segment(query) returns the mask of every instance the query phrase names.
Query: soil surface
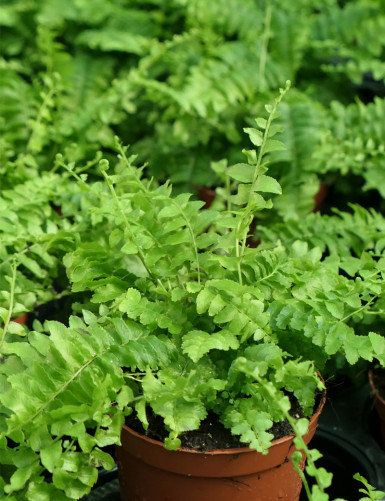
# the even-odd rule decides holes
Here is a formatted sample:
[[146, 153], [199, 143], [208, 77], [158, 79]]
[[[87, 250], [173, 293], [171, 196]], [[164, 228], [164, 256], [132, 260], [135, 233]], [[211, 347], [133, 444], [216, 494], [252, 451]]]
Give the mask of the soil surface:
[[[183, 448], [205, 452], [210, 450], [249, 447], [247, 443], [241, 442], [239, 436], [231, 434], [230, 430], [224, 427], [215, 413], [209, 412], [207, 417], [202, 421], [199, 429], [186, 432], [179, 437]], [[162, 418], [153, 414], [149, 408], [146, 413], [149, 424], [149, 428], [145, 431], [141, 423], [134, 413], [126, 418], [126, 425], [138, 433], [142, 434], [150, 438], [163, 442], [168, 435]], [[287, 420], [273, 424], [275, 425], [268, 431], [274, 435], [275, 440], [294, 433]], [[302, 410], [295, 398], [291, 398], [292, 406], [290, 414], [296, 418], [305, 417]], [[317, 408], [320, 400], [317, 398], [315, 409]]]
[[385, 369], [379, 368], [381, 369], [375, 368], [377, 369], [373, 369], [373, 382], [381, 397], [385, 400]]

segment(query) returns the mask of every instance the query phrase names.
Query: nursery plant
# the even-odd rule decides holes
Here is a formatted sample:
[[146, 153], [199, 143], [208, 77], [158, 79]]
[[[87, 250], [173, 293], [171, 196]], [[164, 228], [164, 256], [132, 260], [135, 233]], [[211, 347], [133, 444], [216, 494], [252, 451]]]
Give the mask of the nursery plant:
[[[221, 210], [202, 210], [203, 202], [194, 201], [187, 192], [173, 197], [170, 183], [160, 184], [144, 177], [144, 167], [134, 167], [135, 157], [127, 155], [127, 149], [117, 140], [118, 162], [112, 174], [107, 159], [98, 164], [104, 181], [88, 182], [59, 156], [57, 163], [77, 180], [88, 211], [82, 211], [83, 225], [89, 229], [75, 234], [76, 248], [63, 258], [73, 292], [82, 292], [86, 299], [73, 307], [80, 314], [70, 317], [68, 327], [58, 322], [36, 323], [26, 337], [9, 343], [1, 361], [6, 375], [1, 388], [0, 442], [1, 460], [0, 494], [10, 500], [79, 499], [91, 489], [97, 479], [98, 467], [112, 468], [114, 462], [102, 447], [120, 443], [120, 433], [126, 418], [135, 417], [150, 431], [152, 415], [159, 416], [165, 428], [164, 446], [175, 451], [183, 442], [184, 433], [197, 429], [210, 412], [243, 444], [266, 455], [274, 437], [273, 424], [286, 422], [297, 446], [307, 457], [308, 483], [299, 466], [303, 455], [298, 452], [292, 457], [311, 501], [328, 500], [325, 490], [331, 483], [331, 475], [314, 464], [320, 453], [309, 449], [302, 439], [317, 404], [316, 397], [325, 387], [319, 374], [330, 357], [340, 351], [352, 365], [362, 358], [385, 364], [385, 339], [375, 331], [357, 335], [348, 322], [375, 301], [383, 290], [384, 260], [371, 261], [367, 270], [364, 263], [358, 280], [338, 273], [344, 267], [338, 256], [323, 256], [321, 249], [299, 241], [289, 246], [278, 243], [265, 250], [246, 246], [254, 213], [272, 207], [271, 194], [281, 194], [280, 184], [267, 174], [270, 153], [284, 146], [275, 137], [282, 128], [273, 121], [288, 84], [272, 105], [266, 105], [267, 116], [256, 119], [256, 127], [244, 129], [256, 149], [244, 151], [246, 162], [227, 167], [223, 162], [215, 167], [227, 181], [222, 193], [226, 203]], [[9, 358], [18, 359], [17, 370], [9, 371]], [[368, 486], [369, 500], [376, 497]], [[292, 407], [293, 401], [298, 402], [299, 410]]]
[[57, 204], [68, 194], [69, 187], [68, 180], [58, 174], [33, 171], [33, 175], [23, 182], [17, 184], [11, 189], [1, 189], [0, 203], [0, 316], [4, 322], [10, 311], [14, 317], [26, 312], [32, 312], [36, 306], [58, 297], [68, 283], [60, 258], [74, 246], [71, 231], [73, 224], [68, 218], [59, 216]]
[[[257, 236], [260, 240], [261, 249], [268, 249], [275, 246], [278, 240], [286, 247], [300, 244], [307, 245], [310, 249], [318, 248], [324, 255], [338, 260], [340, 273], [349, 278], [368, 285], [372, 270], [380, 271], [384, 258], [385, 243], [384, 239], [385, 221], [384, 215], [372, 209], [368, 210], [358, 205], [350, 205], [351, 212], [340, 211], [335, 209], [333, 215], [310, 214], [301, 221], [289, 221], [285, 223], [278, 223], [265, 228], [261, 225], [256, 229]], [[374, 286], [362, 309], [346, 321], [358, 333], [365, 335], [372, 330], [383, 334], [383, 327], [385, 310], [383, 290], [381, 284], [381, 273], [376, 276], [376, 272], [372, 276], [380, 287]], [[361, 361], [362, 367], [359, 372], [356, 367], [350, 370], [345, 358], [339, 355], [335, 361], [340, 371], [352, 377], [358, 382], [365, 379], [366, 372], [363, 367], [368, 368], [368, 362]], [[336, 376], [337, 367], [332, 367], [332, 375]]]
[[[176, 192], [192, 191], [199, 185], [216, 187], [219, 177], [208, 167], [211, 161], [226, 158], [231, 163], [242, 162], [240, 151], [246, 140], [239, 132], [245, 121], [252, 121], [281, 82], [291, 78], [296, 89], [282, 106], [282, 123], [287, 124], [286, 151], [270, 156], [272, 172], [284, 188], [283, 196], [276, 198], [273, 210], [262, 214], [264, 218], [299, 219], [314, 208], [314, 197], [326, 172], [338, 172], [341, 166], [357, 171], [355, 155], [347, 152], [348, 162], [341, 159], [338, 139], [327, 139], [322, 143], [322, 131], [330, 129], [337, 138], [333, 124], [351, 113], [343, 108], [357, 97], [356, 85], [369, 73], [378, 82], [384, 78], [384, 41], [372, 34], [383, 32], [385, 14], [382, 2], [358, 0], [344, 2], [311, 0], [284, 3], [274, 0], [216, 0], [212, 2], [176, 0], [164, 1], [113, 0], [103, 1], [71, 0], [63, 2], [21, 0], [17, 2], [5, 1], [0, 8], [0, 22], [2, 30], [0, 73], [3, 84], [0, 94], [3, 119], [1, 123], [1, 173], [7, 173], [0, 183], [7, 186], [10, 174], [17, 183], [32, 169], [49, 169], [57, 152], [61, 151], [70, 162], [84, 163], [92, 160], [99, 149], [112, 150], [116, 133], [139, 154], [141, 161], [150, 161], [150, 174], [163, 182], [170, 177]], [[379, 153], [370, 143], [363, 147], [370, 157]], [[321, 141], [320, 161], [312, 158]], [[374, 178], [363, 165], [364, 179]], [[329, 143], [337, 143], [329, 155]], [[331, 109], [332, 100], [340, 103]]]

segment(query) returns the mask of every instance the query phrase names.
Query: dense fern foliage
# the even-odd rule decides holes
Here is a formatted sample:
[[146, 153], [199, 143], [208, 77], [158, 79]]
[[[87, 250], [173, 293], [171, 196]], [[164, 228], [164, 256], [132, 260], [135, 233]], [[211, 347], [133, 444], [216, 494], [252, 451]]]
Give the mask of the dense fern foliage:
[[[1, 190], [0, 207], [0, 315], [4, 322], [12, 303], [12, 316], [17, 316], [25, 312], [32, 311], [40, 303], [44, 303], [57, 296], [62, 286], [66, 283], [64, 270], [60, 262], [61, 257], [74, 246], [74, 237], [71, 231], [74, 224], [67, 219], [60, 217], [54, 205], [59, 203], [58, 189], [65, 191], [66, 179], [56, 174], [47, 174], [40, 177], [32, 178], [16, 185], [13, 189], [5, 189]], [[55, 290], [54, 281], [59, 290]]]
[[[170, 178], [176, 184], [191, 191], [198, 185], [214, 185], [219, 181], [209, 167], [211, 162], [227, 158], [231, 163], [242, 160], [238, 152], [246, 143], [238, 131], [260, 111], [267, 96], [287, 79], [292, 79], [297, 89], [282, 110], [284, 123], [290, 122], [287, 154], [270, 158], [284, 187], [285, 197], [275, 206], [279, 216], [289, 219], [302, 217], [314, 207], [314, 197], [324, 172], [325, 145], [321, 145], [322, 159], [313, 161], [313, 151], [319, 145], [321, 130], [332, 129], [336, 114], [340, 119], [349, 114], [342, 106], [328, 109], [334, 98], [347, 105], [355, 97], [353, 82], [359, 83], [369, 71], [377, 79], [383, 78], [383, 43], [371, 34], [381, 32], [385, 16], [381, 3], [358, 0], [341, 4], [335, 0], [321, 3], [317, 0], [282, 3], [275, 0], [221, 1], [210, 2], [177, 0], [141, 2], [134, 0], [111, 0], [91, 5], [86, 0], [55, 3], [50, 0], [34, 3], [25, 0], [15, 3], [5, 1], [0, 10], [3, 56], [0, 71], [4, 84], [0, 98], [3, 104], [2, 139], [2, 172], [11, 172], [18, 183], [17, 171], [27, 168], [49, 169], [58, 150], [70, 161], [89, 162], [99, 149], [111, 150], [116, 133], [138, 153], [142, 161], [149, 160], [152, 175], [163, 180]], [[368, 186], [374, 185], [378, 169], [371, 169], [376, 171]]]
[[[163, 419], [168, 435], [164, 446], [176, 450], [183, 432], [197, 429], [209, 411], [217, 413], [225, 426], [251, 447], [266, 454], [274, 436], [269, 431], [273, 423], [288, 419], [294, 428], [298, 447], [303, 448], [310, 462], [313, 456], [300, 439], [309, 422], [305, 419], [297, 422], [289, 415], [290, 403], [288, 394], [294, 394], [307, 418], [313, 413], [316, 389], [324, 387], [317, 374], [337, 352], [352, 365], [360, 360], [385, 362], [385, 339], [375, 330], [383, 320], [384, 272], [383, 246], [378, 234], [383, 222], [377, 214], [356, 210], [355, 223], [376, 223], [362, 245], [360, 257], [351, 256], [349, 243], [324, 257], [322, 246], [299, 239], [302, 228], [292, 225], [286, 234], [296, 239], [248, 249], [246, 243], [255, 211], [272, 210], [272, 196], [281, 194], [280, 184], [268, 174], [268, 154], [281, 151], [284, 145], [275, 138], [282, 126], [272, 122], [287, 87], [272, 106], [267, 105], [268, 119], [257, 118], [256, 127], [244, 129], [257, 150], [245, 150], [246, 161], [227, 167], [217, 165], [217, 173], [225, 178], [223, 210], [202, 210], [203, 203], [185, 193], [173, 196], [169, 183], [159, 185], [144, 177], [144, 168], [134, 167], [135, 158], [117, 140], [118, 162], [112, 174], [105, 158], [98, 163], [104, 182], [89, 182], [59, 156], [56, 164], [79, 182], [70, 200], [63, 199], [63, 210], [72, 213], [75, 248], [68, 248], [63, 260], [73, 291], [84, 295], [67, 327], [57, 322], [35, 323], [35, 329], [16, 339], [5, 329], [2, 336], [0, 443], [3, 467], [0, 490], [12, 500], [34, 500], [38, 493], [64, 500], [78, 499], [88, 492], [97, 479], [97, 466], [112, 467], [111, 459], [101, 448], [118, 443], [125, 416], [134, 411], [146, 429], [148, 409]], [[314, 498], [330, 485], [331, 477], [312, 465], [308, 471], [315, 481]], [[342, 214], [327, 230], [337, 236], [339, 222], [350, 219]], [[265, 234], [274, 242], [274, 228]], [[323, 216], [312, 215], [323, 224]]]
[[[361, 190], [377, 190], [383, 199], [385, 195], [385, 127], [384, 123], [385, 109], [385, 100], [377, 98], [374, 102], [365, 106], [360, 102], [345, 107], [334, 101], [331, 106], [328, 131], [324, 133], [321, 143], [314, 154], [314, 160], [318, 166], [319, 172], [337, 172], [343, 177], [338, 177], [335, 183], [343, 185], [347, 184], [343, 178], [348, 174], [353, 174], [362, 179]], [[342, 186], [340, 191], [349, 193], [348, 186], [344, 191]]]
[[[26, 368], [19, 368], [19, 372], [11, 374], [1, 396], [3, 418], [9, 414], [7, 435], [13, 442], [22, 443], [23, 447], [7, 449], [4, 435], [1, 442], [2, 477], [0, 487], [2, 493], [11, 495], [11, 499], [35, 499], [44, 495], [46, 499], [79, 499], [95, 482], [98, 474], [97, 466], [112, 467], [111, 458], [99, 448], [118, 442], [124, 418], [123, 408], [135, 397], [124, 381], [128, 377], [118, 366], [130, 367], [133, 372], [147, 368], [156, 369], [159, 364], [168, 362], [173, 350], [164, 341], [152, 336], [146, 336], [136, 327], [131, 328], [123, 322], [116, 322], [103, 326], [89, 319], [89, 326], [74, 316], [69, 329], [56, 322], [48, 323], [48, 333], [29, 332], [27, 342], [11, 343], [6, 351], [8, 358], [5, 369], [12, 363], [12, 355], [16, 355]], [[46, 470], [52, 474], [52, 482], [46, 483], [42, 474]], [[0, 433], [5, 431], [2, 419]], [[39, 381], [39, 386], [34, 385], [34, 381]], [[75, 443], [79, 444], [80, 450], [75, 447]]]
[[[314, 407], [316, 389], [323, 389], [319, 371], [328, 376], [333, 363], [354, 368], [376, 361], [385, 367], [385, 220], [383, 214], [385, 196], [384, 55], [385, 4], [372, 0], [298, 0], [292, 3], [275, 0], [46, 0], [4, 0], [0, 8], [0, 82], [0, 497], [13, 501], [71, 501], [88, 493], [96, 481], [99, 467], [112, 468], [113, 460], [102, 448], [118, 443], [126, 415], [135, 413], [146, 429], [148, 410], [162, 418], [167, 432], [166, 447], [176, 449], [185, 431], [198, 429], [208, 412], [215, 412], [226, 427], [252, 448], [266, 454], [272, 439], [271, 425], [286, 419], [294, 429], [296, 446], [304, 451], [314, 485], [307, 488], [311, 501], [327, 501], [331, 475], [313, 465], [317, 455], [301, 441]], [[28, 328], [15, 322], [15, 317], [55, 298], [68, 295], [73, 315], [64, 322], [30, 320]], [[213, 189], [213, 204], [208, 210], [196, 195], [202, 185]], [[296, 420], [291, 416], [289, 395], [297, 398], [305, 418]], [[317, 194], [329, 193], [321, 213], [314, 213]], [[379, 97], [361, 92], [370, 79]]]
[[262, 246], [276, 244], [278, 240], [285, 246], [291, 246], [297, 241], [305, 241], [311, 247], [319, 247], [323, 253], [345, 257], [350, 256], [359, 258], [363, 252], [371, 251], [378, 256], [383, 252], [385, 245], [385, 219], [383, 215], [371, 210], [367, 210], [359, 206], [352, 205], [352, 213], [336, 211], [334, 215], [309, 214], [302, 222], [294, 221], [281, 223], [267, 227], [259, 226], [257, 232], [262, 240]]

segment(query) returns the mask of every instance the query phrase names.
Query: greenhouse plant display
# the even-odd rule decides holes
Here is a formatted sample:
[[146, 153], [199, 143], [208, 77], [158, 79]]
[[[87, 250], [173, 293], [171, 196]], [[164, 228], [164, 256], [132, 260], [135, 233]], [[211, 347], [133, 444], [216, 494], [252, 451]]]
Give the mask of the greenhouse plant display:
[[[369, 73], [377, 82], [385, 76], [384, 41], [372, 34], [384, 32], [385, 14], [382, 3], [368, 0], [340, 1], [301, 0], [283, 3], [276, 0], [216, 0], [209, 3], [201, 0], [140, 1], [136, 0], [97, 0], [39, 1], [4, 1], [0, 9], [0, 22], [2, 30], [0, 73], [3, 84], [0, 94], [4, 119], [1, 123], [1, 171], [7, 174], [0, 186], [9, 187], [8, 173], [18, 182], [32, 169], [49, 169], [58, 150], [71, 161], [83, 163], [93, 160], [100, 148], [112, 152], [115, 133], [140, 156], [140, 162], [149, 161], [150, 175], [163, 182], [170, 178], [176, 193], [193, 190], [196, 185], [216, 187], [219, 178], [209, 167], [210, 162], [228, 159], [230, 163], [242, 162], [241, 149], [247, 147], [246, 138], [239, 133], [245, 122], [251, 123], [281, 83], [290, 78], [295, 88], [281, 108], [281, 120], [286, 129], [286, 151], [271, 155], [271, 173], [283, 186], [283, 196], [276, 197], [273, 210], [262, 212], [261, 217], [273, 219], [299, 219], [311, 211], [321, 182], [341, 182], [348, 191], [339, 192], [339, 202], [348, 198], [350, 189], [346, 174], [354, 173], [357, 181], [378, 190], [379, 163], [383, 157], [381, 150], [381, 103], [376, 111], [354, 103], [358, 96], [356, 88]], [[362, 139], [355, 137], [357, 118], [368, 117], [362, 120]], [[349, 160], [341, 158], [340, 140]], [[374, 117], [376, 130], [370, 131]], [[96, 167], [91, 174], [98, 176]]]
[[[18, 184], [12, 189], [1, 189], [0, 205], [0, 317], [4, 321], [11, 309], [13, 319], [32, 311], [39, 305], [69, 293], [65, 288], [68, 283], [61, 260], [64, 254], [73, 248], [71, 230], [73, 225], [69, 218], [60, 218], [53, 204], [59, 199], [58, 186], [63, 197], [69, 187], [64, 176], [34, 171], [34, 176]], [[10, 328], [17, 328], [14, 324]]]
[[[140, 427], [150, 437], [156, 422], [164, 427], [160, 438], [169, 454], [178, 454], [188, 435], [210, 420], [230, 431], [230, 448], [254, 450], [259, 460], [271, 460], [275, 443], [287, 441], [281, 469], [293, 469], [292, 491], [282, 490], [289, 500], [298, 499], [301, 478], [310, 501], [325, 501], [332, 475], [315, 465], [319, 453], [306, 445], [316, 424], [312, 415], [318, 412], [324, 386], [320, 374], [330, 358], [340, 351], [352, 365], [362, 358], [385, 365], [385, 339], [374, 331], [356, 335], [348, 321], [373, 304], [383, 290], [383, 260], [366, 260], [360, 268], [360, 281], [339, 273], [345, 266], [338, 256], [323, 256], [321, 249], [299, 241], [288, 247], [279, 242], [269, 249], [246, 247], [250, 224], [256, 212], [273, 206], [268, 194], [280, 194], [282, 188], [274, 178], [267, 175], [269, 155], [284, 146], [275, 137], [282, 129], [274, 120], [286, 87], [267, 111], [266, 118], [257, 118], [256, 127], [244, 129], [257, 150], [245, 150], [246, 162], [227, 167], [224, 162], [216, 166], [229, 181], [223, 191], [224, 209], [202, 210], [203, 202], [193, 201], [186, 192], [173, 197], [169, 183], [159, 184], [144, 177], [144, 168], [135, 167], [125, 148], [118, 142], [119, 161], [113, 173], [109, 173], [107, 159], [98, 163], [104, 182], [88, 181], [58, 156], [58, 165], [79, 182], [75, 199], [82, 198], [87, 209], [76, 215], [83, 221], [79, 231], [74, 230], [75, 247], [62, 258], [73, 292], [84, 294], [67, 326], [58, 322], [37, 323], [21, 340], [9, 339], [3, 330], [2, 372], [0, 430], [1, 471], [0, 494], [10, 500], [56, 499], [60, 501], [82, 498], [96, 482], [99, 467], [112, 468], [113, 460], [102, 448], [120, 442], [122, 427]], [[233, 482], [241, 496], [249, 487], [242, 482]], [[255, 499], [258, 479], [248, 496], [232, 499]], [[364, 490], [371, 500], [379, 496], [369, 487]], [[306, 456], [308, 481], [302, 473]]]

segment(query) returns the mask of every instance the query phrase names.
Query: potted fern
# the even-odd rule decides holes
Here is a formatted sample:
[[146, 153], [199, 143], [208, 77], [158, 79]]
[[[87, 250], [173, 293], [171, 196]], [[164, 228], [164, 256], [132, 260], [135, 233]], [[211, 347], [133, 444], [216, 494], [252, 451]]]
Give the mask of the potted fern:
[[25, 318], [26, 312], [33, 312], [36, 307], [61, 296], [55, 287], [63, 289], [68, 282], [60, 262], [63, 255], [72, 249], [73, 239], [71, 234], [72, 224], [68, 219], [59, 217], [53, 206], [55, 201], [69, 190], [70, 186], [64, 177], [52, 173], [40, 174], [36, 171], [31, 171], [29, 179], [25, 179], [11, 189], [1, 190], [0, 209], [0, 324], [11, 314], [12, 318]]
[[[318, 373], [333, 354], [342, 350], [352, 364], [362, 357], [385, 363], [385, 340], [375, 333], [357, 337], [345, 321], [358, 310], [372, 281], [360, 288], [355, 281], [339, 275], [335, 260], [323, 259], [321, 251], [296, 242], [287, 248], [279, 243], [265, 251], [245, 245], [254, 212], [273, 206], [267, 193], [280, 194], [279, 182], [267, 175], [268, 153], [283, 146], [273, 137], [281, 130], [273, 123], [281, 100], [289, 88], [285, 88], [272, 106], [266, 106], [268, 117], [257, 119], [257, 127], [245, 129], [256, 149], [245, 151], [247, 162], [224, 169], [224, 175], [237, 183], [233, 190], [223, 190], [224, 210], [201, 210], [203, 203], [191, 200], [189, 193], [172, 197], [169, 183], [158, 186], [143, 177], [143, 168], [135, 168], [124, 147], [118, 142], [119, 161], [114, 174], [109, 174], [106, 159], [99, 164], [106, 183], [88, 183], [74, 173], [89, 211], [83, 214], [83, 226], [89, 229], [76, 233], [76, 249], [63, 257], [73, 292], [82, 292], [85, 300], [72, 306], [79, 314], [70, 318], [68, 327], [55, 321], [38, 326], [19, 342], [8, 343], [3, 362], [5, 377], [1, 388], [0, 443], [2, 470], [0, 493], [10, 499], [79, 499], [96, 483], [98, 467], [112, 468], [113, 460], [102, 448], [118, 443], [118, 465], [128, 454], [131, 466], [139, 462], [138, 442], [144, 440], [153, 458], [144, 461], [146, 470], [138, 474], [121, 469], [122, 498], [179, 499], [227, 496], [239, 500], [249, 500], [261, 495], [262, 472], [269, 468], [267, 499], [298, 499], [302, 477], [307, 495], [312, 501], [328, 499], [325, 489], [331, 484], [331, 475], [314, 464], [320, 454], [307, 448], [322, 406], [324, 385]], [[224, 453], [187, 451], [184, 445], [194, 431], [206, 427], [206, 439], [212, 439], [211, 427], [230, 430], [229, 448]], [[149, 490], [160, 464], [149, 466], [149, 460], [166, 464], [164, 453], [178, 459], [177, 475], [166, 473], [172, 485], [157, 476], [156, 493]], [[207, 473], [208, 465], [215, 456], [221, 456], [215, 473]], [[303, 473], [305, 455], [314, 485], [310, 485]], [[179, 483], [182, 464], [187, 464], [181, 493]], [[196, 467], [188, 463], [193, 456], [207, 466]], [[151, 438], [161, 422], [161, 441]], [[206, 478], [203, 491], [196, 482], [200, 475]], [[205, 450], [202, 439], [197, 448]], [[62, 166], [73, 173], [72, 167]]]

